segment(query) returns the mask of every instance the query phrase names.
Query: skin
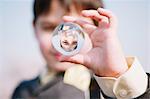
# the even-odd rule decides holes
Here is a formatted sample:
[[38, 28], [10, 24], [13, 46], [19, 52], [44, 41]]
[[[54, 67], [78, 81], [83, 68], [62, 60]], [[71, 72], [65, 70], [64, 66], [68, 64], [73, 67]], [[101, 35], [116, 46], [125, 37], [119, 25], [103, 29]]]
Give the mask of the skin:
[[[53, 0], [52, 5], [53, 5], [51, 10], [48, 14], [39, 16], [35, 24], [34, 25], [34, 29], [37, 40], [42, 53], [46, 61], [48, 68], [57, 72], [64, 71], [70, 67], [75, 65], [76, 63], [81, 64], [87, 67], [93, 71], [97, 76], [102, 76], [117, 77], [124, 73], [128, 68], [124, 55], [123, 51], [122, 51], [120, 43], [117, 36], [117, 19], [115, 15], [111, 12], [105, 9], [99, 8], [96, 10], [83, 10], [80, 15], [75, 10], [73, 5], [71, 5], [72, 11], [65, 16], [64, 15], [64, 11], [61, 7], [57, 0]], [[65, 58], [57, 52], [56, 52], [51, 43], [51, 42], [53, 27], [58, 25], [58, 24], [63, 21], [70, 22], [78, 23], [77, 24], [81, 25], [88, 35], [92, 43], [93, 47], [91, 50], [85, 53], [82, 53], [82, 51], [78, 54], [74, 56]], [[88, 20], [92, 20], [93, 19], [99, 22], [99, 26], [96, 26]], [[86, 46], [88, 47], [88, 44], [84, 47], [86, 51]]]
[[64, 50], [68, 52], [72, 51], [76, 48], [77, 44], [77, 38], [74, 33], [74, 36], [73, 34], [71, 35], [70, 35], [65, 34], [61, 36], [61, 40], [60, 43], [61, 41], [61, 46]]

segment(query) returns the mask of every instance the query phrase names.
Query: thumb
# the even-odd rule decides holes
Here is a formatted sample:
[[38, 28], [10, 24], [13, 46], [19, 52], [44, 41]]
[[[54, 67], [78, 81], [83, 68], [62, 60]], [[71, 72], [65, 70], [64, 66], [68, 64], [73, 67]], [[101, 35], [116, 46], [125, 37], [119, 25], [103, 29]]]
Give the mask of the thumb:
[[88, 68], [90, 68], [91, 64], [91, 59], [88, 54], [78, 54], [71, 57], [65, 58], [64, 58], [60, 61], [62, 61], [74, 63], [83, 65], [87, 67]]

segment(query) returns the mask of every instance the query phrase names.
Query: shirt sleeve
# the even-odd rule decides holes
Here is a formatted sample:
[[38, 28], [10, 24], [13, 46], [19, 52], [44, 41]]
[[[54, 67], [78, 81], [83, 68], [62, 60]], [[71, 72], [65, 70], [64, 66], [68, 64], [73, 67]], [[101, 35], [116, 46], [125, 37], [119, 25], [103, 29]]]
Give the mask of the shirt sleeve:
[[103, 92], [106, 96], [119, 98], [124, 99], [128, 99], [135, 98], [141, 95], [146, 91], [148, 83], [148, 77], [145, 72], [141, 65], [138, 61], [136, 57], [127, 57], [126, 59], [128, 64], [128, 68], [129, 68], [126, 72], [117, 78], [111, 77], [99, 77], [95, 75], [94, 76], [100, 87]]

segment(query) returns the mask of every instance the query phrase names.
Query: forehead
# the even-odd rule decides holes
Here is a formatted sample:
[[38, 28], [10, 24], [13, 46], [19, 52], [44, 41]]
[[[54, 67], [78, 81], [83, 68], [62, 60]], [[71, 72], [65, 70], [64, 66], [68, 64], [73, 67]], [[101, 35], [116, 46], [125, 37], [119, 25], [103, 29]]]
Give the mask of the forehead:
[[40, 23], [38, 22], [46, 24], [44, 23], [48, 24], [47, 23], [55, 24], [59, 24], [62, 20], [62, 16], [66, 14], [64, 13], [67, 13], [64, 7], [61, 6], [60, 2], [57, 1], [59, 0], [52, 0], [51, 4], [48, 11], [47, 12], [42, 14], [39, 16], [38, 15], [37, 22]]
[[66, 5], [62, 4], [61, 3], [59, 0], [52, 0], [48, 9], [45, 13], [42, 13], [42, 14], [38, 16], [37, 21], [40, 21], [38, 20], [43, 21], [52, 22], [50, 21], [54, 22], [52, 21], [60, 23], [62, 20], [62, 16], [67, 15], [73, 15], [78, 16], [80, 11], [82, 10], [78, 8], [80, 7], [77, 8], [75, 4], [70, 4], [70, 5], [66, 7]]
[[41, 15], [37, 18], [37, 22], [44, 23], [58, 24], [61, 22], [62, 22], [62, 17], [65, 13], [66, 12], [62, 9], [56, 10], [58, 9], [53, 9], [55, 10], [50, 11], [46, 14]]

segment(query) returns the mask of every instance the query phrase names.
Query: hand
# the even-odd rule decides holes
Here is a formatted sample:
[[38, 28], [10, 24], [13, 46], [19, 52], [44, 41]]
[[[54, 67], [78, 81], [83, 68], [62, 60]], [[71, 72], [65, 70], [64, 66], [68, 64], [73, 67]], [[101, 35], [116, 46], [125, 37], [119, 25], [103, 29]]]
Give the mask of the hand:
[[90, 22], [82, 18], [78, 18], [70, 16], [65, 16], [63, 17], [64, 21], [70, 22], [74, 22], [82, 26], [83, 28], [89, 36], [92, 42], [93, 48], [89, 51], [86, 53], [82, 53], [82, 52], [77, 55], [74, 56], [66, 59], [66, 61], [69, 61], [78, 63], [82, 64], [87, 67], [91, 69], [96, 75], [101, 76], [117, 77], [119, 76], [127, 70], [128, 68], [125, 58], [118, 39], [117, 36], [116, 31], [117, 33], [117, 20], [115, 15], [111, 12], [105, 9], [99, 8], [96, 10], [83, 10], [82, 12], [82, 16], [88, 18], [89, 18], [98, 22], [98, 26], [96, 26]]

